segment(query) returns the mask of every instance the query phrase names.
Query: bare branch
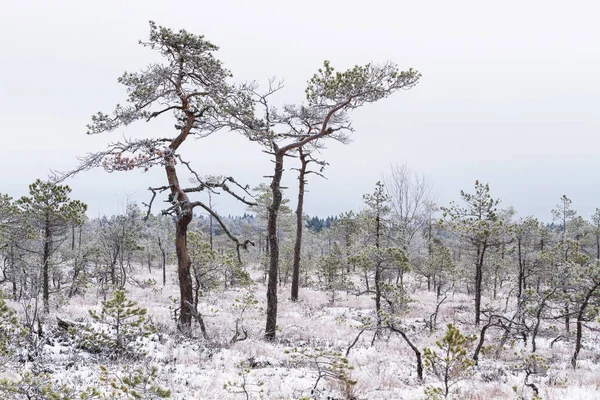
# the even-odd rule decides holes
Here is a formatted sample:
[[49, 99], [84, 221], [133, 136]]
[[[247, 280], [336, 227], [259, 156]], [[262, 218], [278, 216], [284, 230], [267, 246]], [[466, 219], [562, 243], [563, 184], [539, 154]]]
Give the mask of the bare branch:
[[239, 263], [242, 263], [241, 259], [240, 248], [243, 248], [244, 250], [248, 250], [248, 246], [249, 244], [253, 246], [256, 244], [247, 238], [244, 242], [240, 242], [228, 229], [220, 217], [216, 212], [206, 205], [200, 201], [195, 201], [189, 205], [193, 208], [198, 206], [204, 209], [215, 218], [222, 228], [225, 233], [236, 245], [236, 251], [238, 258]]

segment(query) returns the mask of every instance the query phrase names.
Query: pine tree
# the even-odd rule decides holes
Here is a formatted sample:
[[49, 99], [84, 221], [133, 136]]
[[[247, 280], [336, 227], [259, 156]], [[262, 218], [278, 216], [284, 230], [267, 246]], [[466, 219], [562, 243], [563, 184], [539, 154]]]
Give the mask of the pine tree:
[[116, 290], [111, 299], [102, 302], [101, 313], [92, 310], [88, 311], [94, 322], [103, 325], [99, 329], [87, 327], [80, 338], [82, 347], [111, 355], [119, 355], [139, 356], [144, 354], [142, 349], [143, 345], [139, 340], [148, 337], [156, 332], [156, 328], [149, 321], [147, 317], [147, 309], [139, 307], [136, 302], [127, 299], [123, 290]]
[[87, 205], [77, 200], [70, 200], [69, 195], [71, 191], [70, 187], [65, 185], [59, 185], [49, 182], [44, 182], [39, 179], [29, 186], [29, 194], [16, 201], [24, 216], [34, 228], [38, 229], [42, 237], [42, 284], [44, 311], [48, 313], [50, 308], [49, 297], [50, 290], [49, 283], [49, 275], [52, 256], [60, 244], [59, 237], [65, 235], [69, 224], [74, 221], [81, 221], [87, 209]]
[[472, 375], [475, 362], [467, 356], [467, 347], [474, 341], [475, 337], [465, 337], [453, 324], [448, 324], [446, 333], [442, 340], [436, 342], [437, 352], [435, 349], [425, 348], [423, 352], [425, 360], [425, 369], [443, 383], [443, 388], [427, 387], [425, 392], [429, 399], [437, 399], [442, 395], [447, 399], [451, 387]]

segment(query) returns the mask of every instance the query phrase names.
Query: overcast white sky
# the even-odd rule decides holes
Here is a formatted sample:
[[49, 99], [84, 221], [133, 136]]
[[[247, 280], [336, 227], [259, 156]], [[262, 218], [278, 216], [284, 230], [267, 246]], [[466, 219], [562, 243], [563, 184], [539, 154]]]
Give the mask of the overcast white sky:
[[[154, 59], [154, 54], [136, 43], [148, 36], [148, 19], [177, 30], [181, 28], [203, 35], [221, 48], [217, 55], [238, 81], [256, 80], [264, 84], [271, 75], [285, 80], [286, 88], [279, 99], [292, 103], [302, 102], [305, 83], [326, 58], [339, 69], [369, 62], [396, 61], [401, 68], [416, 67], [423, 75], [420, 85], [353, 113], [356, 132], [351, 145], [332, 144], [322, 153], [329, 163], [326, 180], [311, 178], [305, 210], [308, 214], [329, 215], [361, 207], [363, 193], [370, 192], [391, 163], [406, 163], [411, 169], [425, 174], [434, 185], [440, 204], [459, 199], [460, 189], [471, 190], [476, 179], [489, 183], [494, 196], [515, 207], [521, 217], [532, 214], [549, 222], [550, 212], [563, 193], [572, 198], [574, 207], [587, 219], [600, 203], [600, 111], [600, 25], [597, 19], [600, 10], [595, 1], [360, 1], [164, 1], [150, 0], [138, 1], [25, 0], [2, 2], [0, 17], [0, 166], [2, 173], [0, 192], [17, 197], [26, 193], [29, 182], [46, 177], [49, 169], [69, 169], [76, 165], [76, 156], [99, 149], [112, 139], [149, 133], [157, 135], [172, 128], [172, 121], [137, 125], [106, 136], [87, 137], [85, 125], [95, 111], [111, 111], [116, 103], [124, 101], [124, 92], [116, 80], [125, 70], [136, 71]], [[230, 174], [252, 185], [265, 181], [271, 167], [268, 156], [240, 136], [224, 132], [190, 144], [185, 153], [201, 174]], [[161, 170], [146, 174], [89, 172], [67, 182], [73, 189], [73, 197], [89, 203], [91, 216], [121, 211], [127, 195], [134, 200], [147, 200], [147, 186], [165, 184]], [[243, 207], [218, 198], [219, 213], [243, 213]], [[288, 171], [288, 186], [296, 186], [292, 171]], [[286, 194], [295, 202], [293, 189]]]

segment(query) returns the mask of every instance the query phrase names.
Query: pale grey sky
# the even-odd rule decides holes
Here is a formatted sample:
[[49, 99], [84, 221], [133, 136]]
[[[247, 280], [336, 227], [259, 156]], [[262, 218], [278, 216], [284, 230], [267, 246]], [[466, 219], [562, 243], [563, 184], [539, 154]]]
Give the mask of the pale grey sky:
[[[392, 162], [407, 163], [411, 169], [428, 175], [442, 204], [459, 199], [460, 189], [471, 190], [475, 179], [489, 182], [494, 196], [515, 207], [521, 217], [531, 213], [549, 222], [550, 212], [563, 193], [572, 198], [574, 206], [586, 219], [600, 203], [600, 115], [598, 108], [600, 101], [600, 25], [597, 21], [600, 9], [596, 1], [370, 1], [366, 2], [340, 1], [140, 1], [23, 0], [2, 2], [0, 17], [1, 50], [0, 55], [0, 167], [3, 171], [0, 192], [17, 197], [26, 193], [29, 182], [47, 176], [48, 169], [68, 169], [76, 166], [76, 156], [102, 148], [112, 139], [171, 130], [172, 120], [149, 124], [140, 123], [107, 136], [85, 136], [86, 126], [95, 111], [110, 111], [117, 102], [124, 102], [124, 92], [116, 80], [125, 70], [136, 71], [154, 59], [154, 54], [136, 43], [148, 35], [148, 19], [176, 30], [182, 28], [203, 35], [221, 48], [217, 55], [234, 74], [235, 81], [256, 80], [264, 84], [271, 75], [285, 80], [286, 88], [280, 97], [282, 102], [301, 103], [305, 83], [326, 58], [338, 69], [368, 62], [396, 61], [402, 68], [416, 67], [423, 75], [420, 85], [353, 113], [356, 132], [351, 145], [332, 144], [322, 153], [329, 163], [326, 180], [311, 178], [305, 212], [324, 216], [362, 207], [362, 193], [370, 192]], [[265, 181], [271, 167], [268, 156], [239, 135], [224, 132], [186, 146], [185, 154], [202, 174], [230, 174], [252, 185]], [[89, 203], [91, 215], [121, 211], [126, 194], [135, 200], [147, 200], [146, 187], [164, 183], [163, 172], [157, 169], [149, 174], [89, 172], [68, 181], [74, 197]], [[219, 198], [217, 209], [223, 214], [243, 212], [243, 207]], [[287, 171], [287, 185], [296, 186], [293, 171]], [[286, 193], [295, 205], [295, 191]]]

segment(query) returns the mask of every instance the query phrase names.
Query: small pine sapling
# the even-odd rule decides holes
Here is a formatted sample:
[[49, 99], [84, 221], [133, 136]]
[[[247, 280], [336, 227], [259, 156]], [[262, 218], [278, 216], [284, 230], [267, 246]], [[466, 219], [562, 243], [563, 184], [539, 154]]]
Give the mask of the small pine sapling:
[[243, 323], [244, 323], [245, 314], [246, 312], [257, 308], [258, 301], [253, 293], [247, 292], [240, 298], [236, 298], [233, 305], [231, 306], [231, 310], [238, 315], [237, 316], [235, 322], [235, 330], [234, 335], [230, 341], [230, 344], [247, 339], [248, 333]]
[[139, 307], [136, 302], [127, 299], [123, 290], [118, 290], [113, 293], [113, 298], [102, 302], [102, 309], [99, 314], [93, 310], [88, 311], [94, 322], [101, 324], [101, 328], [86, 327], [81, 337], [81, 346], [84, 348], [116, 355], [140, 356], [144, 355], [141, 344], [139, 340], [156, 333], [156, 329], [147, 317], [147, 309]]
[[262, 387], [264, 384], [264, 382], [259, 380], [255, 383], [252, 383], [249, 378], [251, 371], [250, 367], [247, 361], [242, 361], [235, 365], [238, 370], [238, 376], [240, 379], [240, 381], [229, 381], [223, 385], [224, 389], [231, 393], [244, 395], [246, 400], [250, 400], [250, 393], [257, 393], [261, 399], [264, 392], [264, 390]]
[[158, 380], [158, 368], [155, 366], [146, 367], [128, 371], [121, 375], [110, 372], [106, 367], [101, 365], [99, 380], [101, 385], [106, 387], [106, 391], [95, 387], [88, 387], [85, 391], [80, 394], [79, 398], [83, 400], [102, 399], [100, 400], [117, 399], [130, 399], [135, 400], [142, 399], [151, 400], [162, 399], [171, 397], [171, 390], [162, 387], [155, 382]]
[[176, 325], [179, 318], [179, 310], [180, 308], [178, 304], [179, 304], [179, 299], [175, 297], [171, 296], [167, 297], [169, 298], [170, 302], [168, 307], [170, 316], [172, 321], [173, 321]]
[[3, 293], [0, 291], [0, 357], [6, 357], [12, 355], [14, 349], [19, 348], [22, 340], [26, 333], [26, 331], [19, 322], [14, 311], [10, 308], [4, 299]]
[[475, 365], [475, 362], [467, 356], [467, 349], [476, 338], [472, 336], [464, 336], [453, 324], [448, 324], [446, 334], [441, 340], [436, 342], [437, 352], [435, 349], [425, 348], [423, 352], [425, 361], [425, 367], [426, 371], [435, 377], [443, 384], [443, 388], [427, 386], [425, 389], [426, 398], [432, 400], [447, 398], [451, 389], [455, 384], [472, 376]]
[[294, 348], [285, 352], [290, 354], [292, 364], [293, 362], [301, 366], [306, 366], [315, 370], [317, 374], [317, 378], [311, 391], [312, 395], [316, 392], [319, 384], [322, 379], [329, 380], [336, 384], [347, 399], [355, 399], [354, 388], [357, 382], [351, 378], [350, 374], [354, 367], [350, 364], [348, 359], [343, 356], [341, 352], [320, 348]]
[[[532, 382], [529, 382], [529, 378], [533, 375], [537, 375], [546, 374], [549, 367], [548, 366], [545, 358], [535, 354], [529, 354], [527, 355], [521, 354], [521, 359], [518, 364], [513, 367], [516, 372], [525, 372], [524, 382], [524, 386], [529, 387], [533, 392], [533, 396], [530, 400], [542, 400], [542, 398], [539, 394], [539, 390], [536, 384]], [[518, 400], [526, 400], [522, 393], [518, 393], [519, 391], [516, 385], [512, 388], [518, 396]]]
[[344, 272], [344, 267], [342, 264], [342, 255], [337, 246], [334, 246], [334, 249], [326, 255], [320, 258], [317, 264], [318, 268], [317, 275], [322, 290], [330, 292], [330, 303], [334, 304], [337, 297], [336, 296], [337, 292], [341, 290], [347, 290], [352, 287], [352, 283]]
[[24, 371], [19, 374], [17, 379], [8, 379], [6, 378], [0, 379], [0, 397], [7, 399], [29, 399], [52, 400], [69, 400], [73, 399], [76, 393], [73, 388], [63, 384], [59, 384], [49, 373], [34, 373], [30, 371]]

